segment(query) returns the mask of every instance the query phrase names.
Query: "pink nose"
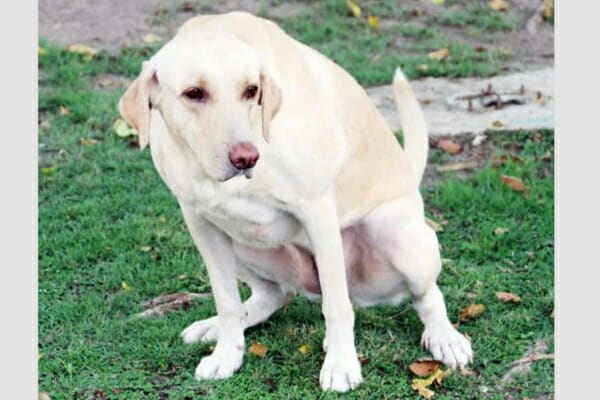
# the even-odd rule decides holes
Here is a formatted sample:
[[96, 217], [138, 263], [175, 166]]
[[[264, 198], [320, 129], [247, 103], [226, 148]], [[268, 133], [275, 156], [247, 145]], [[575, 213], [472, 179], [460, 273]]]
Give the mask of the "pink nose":
[[245, 170], [254, 167], [259, 158], [259, 153], [255, 146], [249, 143], [245, 142], [246, 143], [239, 143], [232, 147], [229, 153], [229, 159], [231, 163], [236, 169], [241, 170]]

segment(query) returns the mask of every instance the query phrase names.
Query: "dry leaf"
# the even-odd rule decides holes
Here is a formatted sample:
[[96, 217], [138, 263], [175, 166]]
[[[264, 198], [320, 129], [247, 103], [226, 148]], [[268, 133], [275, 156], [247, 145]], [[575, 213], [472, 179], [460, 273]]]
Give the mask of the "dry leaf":
[[62, 116], [65, 116], [70, 114], [70, 112], [69, 108], [65, 107], [66, 106], [61, 106], [59, 110], [59, 114]]
[[38, 399], [41, 400], [51, 400], [51, 399], [47, 393], [43, 392], [39, 393]]
[[98, 50], [92, 47], [86, 45], [80, 44], [74, 44], [70, 46], [69, 46], [68, 50], [71, 52], [83, 55], [86, 60], [91, 60], [94, 56], [98, 54]]
[[443, 231], [443, 226], [439, 223], [431, 219], [426, 217], [426, 222], [435, 232], [439, 232]]
[[522, 164], [524, 162], [523, 159], [518, 156], [514, 155], [501, 155], [499, 156], [494, 156], [492, 160], [492, 165], [497, 166], [506, 164], [509, 161], [516, 163]]
[[143, 42], [147, 44], [151, 44], [161, 42], [162, 40], [163, 39], [159, 36], [153, 33], [149, 33], [143, 37]]
[[475, 52], [486, 52], [487, 50], [487, 48], [483, 46], [479, 45], [478, 46], [474, 46], [474, 48], [473, 48]]
[[462, 147], [460, 145], [449, 139], [439, 139], [436, 146], [440, 149], [450, 154], [454, 155], [459, 153], [462, 151]]
[[445, 371], [440, 369], [436, 369], [432, 375], [427, 378], [421, 379], [413, 379], [411, 387], [419, 393], [423, 397], [426, 399], [431, 399], [435, 393], [429, 388], [434, 382], [438, 385], [441, 385], [443, 378], [444, 378], [452, 373], [452, 368]]
[[151, 250], [151, 246], [143, 246], [139, 249], [143, 252], [149, 252]]
[[368, 24], [372, 27], [374, 28], [378, 28], [379, 26], [380, 21], [379, 17], [371, 15], [369, 15], [367, 19]]
[[254, 342], [248, 349], [249, 353], [261, 358], [265, 357], [266, 354], [268, 350], [268, 348], [262, 344], [258, 342]]
[[448, 57], [450, 53], [448, 48], [440, 48], [442, 49], [428, 53], [428, 57], [433, 60], [437, 60], [439, 61], [444, 59]]
[[420, 64], [417, 66], [417, 70], [421, 71], [422, 72], [426, 72], [429, 68], [430, 67], [426, 64]]
[[211, 293], [195, 293], [182, 292], [178, 293], [161, 295], [141, 304], [148, 309], [140, 313], [136, 314], [136, 317], [142, 318], [158, 316], [162, 316], [173, 310], [177, 310], [181, 308], [189, 308], [191, 305], [191, 301], [195, 299], [205, 298], [211, 296]]
[[474, 375], [474, 372], [470, 369], [466, 367], [460, 367], [459, 370], [462, 376], [470, 376]]
[[485, 310], [485, 306], [482, 304], [472, 304], [460, 310], [460, 320], [464, 322], [469, 321], [469, 320], [477, 317], [482, 314]]
[[85, 146], [94, 145], [98, 143], [98, 140], [91, 138], [81, 138], [80, 140], [80, 144]]
[[54, 167], [42, 167], [41, 170], [42, 173], [47, 175], [52, 174], [56, 172], [56, 168]]
[[509, 232], [509, 230], [508, 228], [498, 227], [494, 229], [493, 234], [499, 236], [504, 234], [508, 232]]
[[128, 285], [125, 281], [122, 281], [122, 282], [121, 286], [124, 291], [128, 292], [132, 290], [132, 287]]
[[503, 127], [504, 125], [501, 121], [497, 120], [495, 121], [493, 121], [492, 124], [493, 127], [498, 128]]
[[491, 0], [489, 3], [489, 7], [496, 11], [508, 11], [509, 7], [509, 3], [505, 0]]
[[552, 18], [553, 12], [553, 0], [545, 0], [544, 8], [544, 12], [543, 17], [548, 20]]
[[43, 47], [39, 46], [38, 47], [38, 55], [44, 55], [48, 54], [47, 49], [46, 51]]
[[550, 315], [550, 316], [553, 320], [555, 316], [555, 310], [553, 309], [551, 314]]
[[354, 17], [358, 18], [361, 16], [362, 12], [360, 7], [358, 4], [351, 0], [346, 0], [346, 3], [351, 12]]
[[300, 345], [299, 350], [298, 348], [299, 352], [305, 355], [309, 353], [310, 351], [311, 350], [309, 345], [305, 344], [301, 346]]
[[523, 192], [525, 190], [525, 186], [522, 180], [518, 178], [506, 175], [501, 175], [500, 178], [503, 183], [512, 189], [519, 192]]
[[161, 224], [167, 223], [166, 222], [166, 218], [164, 216], [160, 216], [158, 220]]
[[365, 365], [369, 363], [370, 362], [370, 358], [367, 357], [364, 353], [360, 352], [357, 355], [358, 359], [361, 364], [361, 365]]
[[425, 377], [430, 375], [437, 370], [440, 366], [440, 362], [432, 359], [424, 359], [422, 360], [418, 360], [412, 363], [409, 367], [410, 371], [416, 375], [421, 377]]
[[120, 118], [114, 122], [113, 127], [113, 128], [118, 136], [122, 137], [135, 136], [138, 134], [136, 130], [134, 128], [130, 127], [128, 123], [124, 120]]
[[432, 0], [432, 2], [436, 5], [442, 5], [444, 2], [444, 0]]
[[479, 163], [475, 160], [468, 160], [470, 161], [466, 161], [448, 164], [443, 165], [439, 166], [436, 167], [436, 171], [441, 172], [445, 172], [458, 171], [468, 169], [473, 169], [477, 167]]
[[522, 300], [519, 296], [509, 292], [498, 292], [497, 291], [496, 296], [500, 301], [505, 302], [513, 302], [518, 303], [522, 301]]

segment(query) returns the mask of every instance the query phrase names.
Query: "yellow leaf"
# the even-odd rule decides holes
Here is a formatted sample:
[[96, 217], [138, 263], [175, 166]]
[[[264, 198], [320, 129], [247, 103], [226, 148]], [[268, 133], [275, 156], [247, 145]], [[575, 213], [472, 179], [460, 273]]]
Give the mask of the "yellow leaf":
[[493, 121], [492, 124], [493, 127], [498, 128], [503, 127], [504, 125], [501, 121], [497, 120], [495, 121]]
[[553, 14], [553, 0], [545, 0], [544, 15], [543, 15], [546, 20], [551, 19]]
[[426, 72], [429, 68], [430, 67], [426, 64], [419, 64], [417, 67], [418, 70], [422, 72]]
[[509, 232], [509, 230], [508, 228], [498, 227], [494, 229], [493, 234], [497, 236], [499, 236], [504, 234], [508, 232]]
[[159, 36], [153, 33], [149, 33], [143, 37], [143, 42], [147, 44], [151, 44], [155, 43], [163, 41], [161, 40], [163, 39]]
[[301, 346], [300, 346], [298, 350], [303, 354], [305, 355], [309, 353], [310, 351], [311, 350], [309, 345], [305, 344]]
[[43, 47], [39, 46], [38, 47], [38, 55], [44, 55], [48, 54], [47, 49], [46, 51]]
[[380, 21], [379, 17], [371, 15], [369, 15], [367, 19], [369, 25], [373, 27], [374, 28], [378, 28]]
[[500, 301], [507, 302], [513, 302], [517, 303], [522, 301], [522, 300], [519, 296], [509, 292], [498, 292], [497, 291], [496, 296]]
[[435, 232], [439, 232], [443, 231], [443, 226], [439, 223], [429, 218], [426, 218], [426, 222]]
[[361, 16], [362, 12], [360, 7], [358, 4], [351, 0], [346, 0], [346, 3], [351, 12], [354, 17], [358, 18]]
[[262, 358], [267, 354], [268, 348], [262, 344], [258, 342], [254, 342], [248, 349], [249, 353], [259, 357]]
[[59, 114], [62, 116], [65, 116], [70, 114], [70, 112], [69, 108], [65, 107], [66, 106], [61, 106], [59, 110]]
[[45, 174], [54, 174], [52, 173], [56, 172], [56, 168], [54, 167], [42, 167], [41, 170], [42, 173]]
[[430, 59], [439, 61], [444, 59], [448, 57], [450, 53], [448, 48], [441, 48], [441, 49], [429, 53], [428, 56]]
[[129, 124], [124, 120], [120, 118], [114, 122], [113, 127], [113, 128], [118, 136], [122, 137], [135, 136], [138, 134], [136, 130], [129, 126]]
[[509, 8], [509, 3], [505, 0], [491, 0], [489, 3], [489, 7], [495, 11], [507, 11]]
[[122, 281], [122, 282], [121, 286], [124, 291], [128, 292], [132, 290], [132, 287], [128, 285], [125, 281]]
[[143, 252], [149, 252], [151, 249], [151, 247], [149, 246], [143, 246], [139, 249]]
[[162, 224], [166, 223], [166, 218], [164, 216], [160, 216], [159, 218], [159, 222]]
[[444, 0], [432, 0], [432, 2], [436, 5], [442, 5], [444, 2]]
[[434, 396], [435, 392], [434, 392], [428, 388], [434, 383], [441, 385], [443, 378], [444, 378], [452, 373], [452, 368], [445, 371], [440, 369], [436, 369], [430, 377], [422, 379], [413, 379], [411, 387], [419, 393], [422, 397], [426, 399], [430, 399]]
[[85, 59], [89, 60], [93, 58], [94, 56], [98, 54], [98, 50], [92, 47], [86, 45], [80, 44], [74, 44], [68, 47], [69, 51], [75, 53], [83, 55]]
[[482, 314], [485, 310], [485, 306], [482, 304], [472, 304], [460, 310], [460, 317], [461, 321], [467, 321], [471, 319], [475, 318]]
[[80, 144], [85, 146], [94, 145], [98, 143], [98, 140], [91, 138], [81, 138], [80, 140]]

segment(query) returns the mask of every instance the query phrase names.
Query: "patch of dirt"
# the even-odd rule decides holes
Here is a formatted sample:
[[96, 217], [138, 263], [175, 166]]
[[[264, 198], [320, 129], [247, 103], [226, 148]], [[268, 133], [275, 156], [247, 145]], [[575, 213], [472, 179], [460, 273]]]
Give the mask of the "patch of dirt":
[[[310, 8], [305, 1], [251, 0], [222, 0], [218, 1], [200, 0], [179, 0], [172, 2], [165, 0], [102, 0], [39, 0], [39, 34], [52, 42], [65, 46], [76, 43], [84, 43], [116, 54], [122, 46], [142, 45], [145, 34], [154, 33], [165, 41], [174, 35], [179, 26], [195, 15], [203, 13], [220, 13], [236, 10], [243, 10], [258, 14], [266, 14], [276, 20], [302, 15]], [[442, 25], [436, 25], [442, 34], [473, 46], [482, 46], [492, 50], [502, 50], [515, 55], [502, 63], [502, 68], [507, 71], [520, 71], [526, 69], [554, 65], [554, 27], [546, 21], [536, 26], [538, 31], [532, 35], [525, 27], [540, 5], [541, 0], [511, 0], [507, 17], [516, 21], [517, 27], [514, 31], [498, 32], [477, 36], [467, 33], [468, 29]], [[410, 11], [400, 21], [382, 16], [383, 26], [391, 26], [404, 22], [420, 25], [429, 24], [428, 19], [446, 11], [460, 8], [465, 6], [453, 4], [443, 7], [434, 5], [431, 1], [405, 0], [401, 6]]]

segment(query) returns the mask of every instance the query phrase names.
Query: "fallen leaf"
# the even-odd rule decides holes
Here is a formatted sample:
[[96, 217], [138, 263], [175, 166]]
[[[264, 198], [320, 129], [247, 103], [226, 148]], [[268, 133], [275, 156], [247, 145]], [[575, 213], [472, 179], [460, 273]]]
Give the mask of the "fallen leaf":
[[442, 266], [448, 265], [453, 263], [453, 260], [448, 258], [442, 258], [441, 261]]
[[426, 217], [426, 222], [435, 232], [439, 232], [443, 231], [443, 226], [439, 223], [431, 219]]
[[541, 156], [540, 160], [544, 161], [548, 161], [552, 160], [552, 151], [548, 151]]
[[429, 388], [434, 382], [438, 385], [441, 385], [443, 378], [444, 378], [452, 373], [452, 368], [445, 371], [440, 369], [436, 369], [432, 375], [427, 378], [421, 379], [413, 379], [411, 387], [419, 393], [422, 397], [426, 399], [430, 399], [434, 396], [435, 392]]
[[192, 300], [209, 297], [211, 293], [195, 293], [181, 292], [179, 293], [160, 295], [148, 301], [143, 302], [142, 305], [149, 309], [135, 315], [139, 318], [144, 318], [158, 316], [162, 316], [171, 311], [183, 308], [190, 308]]
[[139, 249], [143, 252], [149, 252], [151, 250], [151, 246], [143, 246]]
[[497, 120], [495, 121], [493, 121], [492, 124], [493, 127], [498, 128], [503, 127], [504, 125], [501, 121]]
[[544, 8], [544, 12], [543, 17], [547, 20], [551, 19], [553, 15], [553, 0], [545, 0]]
[[454, 155], [460, 153], [462, 150], [462, 146], [449, 139], [439, 139], [436, 146], [440, 149], [450, 154]]
[[120, 118], [114, 122], [113, 127], [117, 135], [121, 137], [136, 136], [138, 135], [137, 131], [133, 128], [124, 120]]
[[509, 232], [509, 230], [508, 228], [498, 227], [494, 229], [493, 234], [499, 236], [504, 234], [508, 232]]
[[459, 370], [462, 376], [470, 376], [474, 375], [474, 372], [470, 369], [466, 367], [460, 367]]
[[541, 133], [536, 131], [532, 136], [532, 141], [537, 143], [541, 141], [542, 140], [542, 136]]
[[164, 216], [160, 216], [158, 220], [161, 224], [167, 223], [166, 222], [166, 218]]
[[496, 292], [496, 296], [500, 301], [505, 302], [511, 302], [518, 303], [522, 301], [522, 300], [519, 296], [509, 292]]
[[43, 47], [39, 46], [38, 47], [38, 55], [44, 55], [48, 54], [47, 49], [46, 51]]
[[311, 350], [309, 345], [305, 344], [301, 346], [300, 345], [299, 350], [298, 348], [299, 352], [305, 355], [309, 353]]
[[440, 362], [432, 359], [421, 359], [423, 360], [418, 360], [409, 365], [410, 371], [416, 375], [421, 377], [425, 377], [430, 375], [437, 370], [440, 366]]
[[358, 18], [361, 16], [362, 12], [360, 7], [358, 4], [351, 0], [346, 0], [346, 3], [351, 12], [354, 17]]
[[367, 21], [370, 26], [374, 28], [378, 28], [379, 26], [380, 21], [379, 17], [371, 15], [368, 15], [367, 20]]
[[448, 48], [442, 48], [438, 50], [428, 53], [428, 57], [433, 60], [437, 60], [440, 61], [448, 57], [450, 53]]
[[187, 278], [187, 275], [185, 274], [180, 274], [179, 276], [178, 274], [178, 279], [181, 280], [183, 280]]
[[262, 344], [258, 342], [254, 342], [248, 349], [249, 353], [261, 358], [265, 357], [266, 354], [268, 350], [268, 348]]
[[554, 353], [550, 354], [546, 354], [536, 353], [524, 357], [511, 363], [511, 365], [528, 364], [541, 360], [552, 359], [552, 361], [555, 357]]
[[472, 304], [460, 310], [460, 320], [464, 322], [469, 321], [469, 320], [477, 317], [482, 314], [485, 310], [485, 306], [482, 304]]
[[361, 364], [361, 365], [365, 365], [369, 363], [370, 362], [370, 358], [366, 357], [364, 353], [360, 352], [357, 355], [358, 359]]
[[426, 64], [420, 64], [417, 66], [417, 70], [422, 71], [420, 72], [424, 72], [428, 70], [429, 68], [430, 67]]
[[65, 116], [70, 114], [70, 112], [69, 108], [65, 107], [66, 106], [61, 106], [59, 110], [59, 114], [62, 116]]
[[444, 2], [444, 0], [432, 0], [432, 2], [436, 5], [442, 5]]
[[42, 393], [39, 393], [38, 399], [41, 400], [51, 400], [50, 396], [46, 393], [44, 392], [40, 392]]
[[159, 36], [153, 33], [149, 33], [143, 37], [143, 42], [147, 44], [151, 44], [161, 42], [162, 40], [163, 39]]
[[121, 391], [121, 389], [119, 388], [115, 388], [111, 391], [116, 395], [118, 395]]
[[477, 167], [479, 163], [475, 160], [469, 160], [467, 161], [466, 161], [454, 163], [442, 165], [436, 167], [436, 171], [441, 172], [445, 172], [458, 171], [468, 169], [473, 169]]
[[500, 178], [502, 182], [510, 188], [514, 190], [519, 192], [523, 192], [525, 190], [525, 186], [522, 180], [518, 178], [506, 175], [501, 175]]
[[80, 44], [74, 44], [70, 46], [69, 46], [68, 50], [73, 53], [75, 53], [83, 55], [86, 60], [91, 60], [94, 56], [98, 54], [98, 50], [92, 47], [86, 45]]
[[81, 138], [80, 140], [80, 144], [84, 146], [94, 145], [98, 143], [99, 143], [99, 141], [95, 139], [91, 138]]
[[195, 11], [195, 7], [193, 3], [189, 1], [187, 1], [183, 3], [179, 9], [179, 11], [187, 12], [191, 12]]
[[121, 286], [124, 291], [128, 292], [132, 290], [132, 287], [128, 285], [125, 281], [122, 281], [122, 282]]
[[41, 170], [42, 173], [47, 175], [52, 174], [56, 172], [56, 168], [54, 167], [42, 167]]
[[476, 135], [473, 139], [471, 143], [473, 147], [476, 147], [482, 144], [487, 138], [487, 136], [482, 134], [478, 135]]
[[509, 161], [516, 163], [521, 164], [525, 161], [524, 160], [518, 156], [514, 155], [500, 155], [498, 156], [494, 156], [492, 160], [492, 165], [497, 166], [506, 164]]
[[491, 0], [489, 3], [489, 7], [495, 11], [508, 11], [509, 7], [509, 3], [505, 0]]
[[475, 52], [486, 52], [487, 50], [487, 48], [483, 46], [479, 45], [478, 46], [474, 46], [474, 48], [473, 48]]

